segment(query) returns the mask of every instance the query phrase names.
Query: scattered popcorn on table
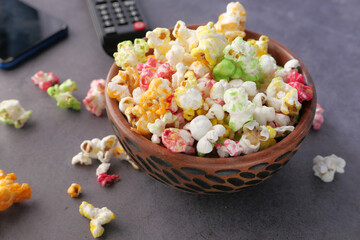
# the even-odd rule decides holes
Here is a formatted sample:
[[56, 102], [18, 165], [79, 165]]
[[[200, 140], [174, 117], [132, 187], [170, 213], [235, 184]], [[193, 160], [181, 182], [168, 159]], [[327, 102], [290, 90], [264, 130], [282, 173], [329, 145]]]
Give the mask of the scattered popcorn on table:
[[105, 97], [104, 93], [105, 89], [105, 85], [106, 81], [103, 79], [96, 79], [98, 80], [93, 80], [90, 85], [90, 89], [87, 94], [87, 95], [83, 100], [83, 102], [87, 110], [98, 117], [100, 117], [102, 113], [105, 108]]
[[0, 211], [3, 211], [9, 208], [13, 203], [17, 203], [30, 199], [32, 193], [32, 189], [30, 187], [26, 182], [21, 185], [18, 183], [13, 182], [17, 179], [17, 178], [15, 174], [14, 173], [10, 173], [5, 175], [4, 171], [0, 169]]
[[82, 190], [81, 186], [80, 185], [76, 183], [72, 183], [70, 187], [68, 188], [67, 193], [73, 198], [77, 198], [80, 194]]
[[101, 183], [102, 187], [109, 186], [113, 184], [114, 182], [119, 181], [120, 177], [119, 175], [109, 175], [106, 173], [102, 173], [98, 175], [97, 181], [100, 183]]
[[339, 157], [334, 154], [324, 157], [317, 155], [313, 160], [314, 165], [313, 167], [314, 175], [320, 178], [322, 181], [327, 182], [332, 182], [334, 178], [334, 176], [336, 172], [340, 173], [344, 173], [344, 168], [346, 164], [345, 160]]
[[75, 92], [78, 88], [76, 82], [72, 81], [71, 79], [67, 79], [67, 80], [60, 84], [61, 85], [57, 84], [47, 89], [47, 92], [50, 97], [55, 98], [57, 102], [57, 106], [64, 109], [71, 108], [75, 110], [80, 110], [81, 106], [81, 102], [79, 102], [72, 94], [74, 90]]
[[97, 208], [85, 201], [83, 201], [79, 207], [79, 211], [81, 215], [91, 220], [90, 223], [90, 230], [94, 238], [97, 238], [103, 235], [104, 229], [102, 226], [103, 225], [110, 222], [113, 219], [115, 219], [115, 215], [112, 211], [105, 207], [101, 208], [102, 209]]
[[32, 114], [32, 111], [25, 111], [18, 100], [12, 99], [8, 100], [5, 100], [1, 102], [0, 103], [0, 122], [2, 122], [8, 124], [14, 125], [15, 128], [21, 128], [25, 124]]
[[320, 104], [318, 103], [317, 102], [316, 110], [313, 122], [313, 129], [315, 130], [319, 130], [321, 127], [324, 121], [324, 117], [323, 116], [324, 110]]
[[58, 84], [59, 82], [59, 78], [53, 73], [52, 72], [46, 73], [42, 71], [39, 71], [31, 77], [32, 82], [36, 85], [42, 90], [45, 91], [54, 84]]
[[[271, 147], [292, 132], [300, 118], [302, 103], [312, 99], [313, 91], [311, 87], [306, 85], [305, 77], [301, 74], [300, 63], [297, 59], [288, 60], [283, 67], [276, 64], [276, 59], [267, 51], [271, 40], [263, 34], [257, 39], [243, 39], [245, 35], [246, 11], [239, 2], [232, 2], [227, 5], [226, 12], [220, 15], [216, 24], [210, 22], [195, 29], [189, 29], [183, 21], [177, 21], [171, 36], [169, 29], [157, 28], [146, 33], [148, 46], [139, 56], [135, 54], [132, 43], [128, 41], [119, 43], [120, 49], [114, 58], [120, 68], [119, 76], [132, 67], [133, 78], [115, 76], [110, 82], [107, 89], [109, 96], [119, 101], [119, 109], [126, 117], [132, 129], [154, 143], [162, 145], [171, 151], [202, 156], [213, 156], [228, 157], [249, 154]], [[105, 171], [107, 166], [103, 165], [99, 171]], [[148, 51], [155, 55], [144, 55]]]

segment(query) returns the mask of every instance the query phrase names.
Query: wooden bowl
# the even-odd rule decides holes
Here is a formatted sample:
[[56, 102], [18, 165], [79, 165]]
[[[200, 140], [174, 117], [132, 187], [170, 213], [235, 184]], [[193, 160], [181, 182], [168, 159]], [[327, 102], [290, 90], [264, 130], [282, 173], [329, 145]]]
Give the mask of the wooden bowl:
[[[311, 128], [316, 106], [316, 93], [314, 84], [307, 69], [300, 60], [300, 71], [304, 76], [308, 85], [312, 88], [314, 96], [311, 101], [302, 103], [301, 118], [294, 131], [272, 147], [252, 154], [241, 156], [225, 158], [211, 158], [188, 155], [180, 153], [174, 153], [164, 147], [153, 143], [143, 136], [131, 130], [128, 122], [126, 118], [120, 111], [118, 107], [118, 103], [116, 99], [111, 99], [106, 93], [106, 106], [108, 117], [116, 135], [126, 151], [144, 172], [158, 181], [172, 187], [186, 192], [202, 194], [231, 193], [238, 191], [246, 187], [256, 185], [267, 179], [287, 164], [297, 151]], [[295, 58], [298, 59], [294, 54], [282, 45], [274, 40], [270, 39], [268, 51], [276, 60], [278, 65], [283, 66], [287, 61]], [[118, 73], [119, 69], [114, 62], [110, 70], [106, 79], [107, 84]], [[258, 39], [261, 34], [252, 31], [246, 30], [246, 38]], [[195, 29], [200, 25], [190, 25], [189, 28]]]

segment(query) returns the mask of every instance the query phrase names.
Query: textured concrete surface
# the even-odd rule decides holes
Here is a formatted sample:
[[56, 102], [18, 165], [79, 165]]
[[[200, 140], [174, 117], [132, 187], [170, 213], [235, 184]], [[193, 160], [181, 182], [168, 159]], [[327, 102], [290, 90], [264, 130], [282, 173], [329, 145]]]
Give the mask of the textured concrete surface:
[[[360, 169], [359, 126], [360, 54], [359, 40], [360, 2], [356, 0], [306, 0], [302, 1], [242, 0], [248, 14], [247, 28], [267, 35], [291, 49], [307, 66], [317, 88], [318, 100], [325, 109], [325, 123], [320, 131], [311, 131], [302, 147], [286, 167], [262, 184], [232, 195], [210, 196], [190, 195], [170, 188], [135, 170], [127, 162], [114, 162], [110, 172], [121, 174], [121, 181], [108, 188], [103, 188], [96, 182], [95, 171], [97, 165], [81, 167], [71, 165], [71, 158], [80, 151], [79, 146], [83, 140], [112, 134], [112, 129], [106, 117], [97, 118], [82, 108], [80, 112], [63, 110], [55, 106], [55, 101], [31, 83], [30, 78], [37, 70], [53, 71], [63, 80], [70, 77], [78, 83], [80, 89], [73, 94], [81, 100], [85, 97], [92, 79], [105, 78], [113, 60], [103, 52], [95, 34], [85, 1], [26, 0], [31, 4], [64, 20], [69, 24], [69, 37], [41, 54], [11, 71], [0, 71], [0, 100], [15, 98], [20, 100], [24, 108], [33, 110], [33, 116], [23, 129], [0, 124], [0, 168], [7, 172], [15, 172], [20, 183], [28, 182], [34, 190], [31, 199], [0, 213], [0, 239], [91, 239], [89, 220], [79, 215], [78, 207], [83, 199], [99, 207], [108, 206], [118, 217], [106, 226], [102, 239], [253, 239], [358, 239], [360, 232]], [[216, 21], [219, 14], [224, 12], [227, 1], [213, 0], [147, 0], [141, 0], [152, 27], [172, 27], [179, 18], [188, 24], [205, 23], [210, 20]], [[312, 159], [317, 155], [329, 155], [333, 153], [347, 160], [346, 173], [336, 175], [333, 183], [325, 183], [313, 176]], [[83, 193], [80, 199], [71, 199], [65, 191], [73, 181], [82, 185]]]

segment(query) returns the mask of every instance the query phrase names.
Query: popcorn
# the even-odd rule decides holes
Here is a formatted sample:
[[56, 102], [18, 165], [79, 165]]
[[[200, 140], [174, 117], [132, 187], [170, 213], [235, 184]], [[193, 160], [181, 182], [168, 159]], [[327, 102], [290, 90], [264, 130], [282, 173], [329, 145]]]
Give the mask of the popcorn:
[[300, 64], [298, 60], [296, 59], [291, 59], [285, 63], [284, 68], [280, 68], [276, 71], [274, 76], [276, 77], [280, 77], [285, 81], [287, 80], [287, 76], [293, 71], [297, 71], [297, 70], [300, 66]]
[[181, 86], [182, 82], [185, 81], [185, 77], [184, 76], [188, 69], [183, 63], [180, 63], [176, 64], [176, 74], [175, 72], [172, 76], [172, 81], [171, 85], [174, 90], [180, 86]]
[[218, 59], [220, 59], [223, 55], [223, 51], [226, 45], [227, 45], [227, 41], [224, 34], [220, 33], [217, 33], [212, 21], [207, 24], [208, 25], [200, 26], [196, 31], [197, 37], [199, 41], [199, 45], [191, 50], [191, 55], [198, 60], [205, 60], [208, 64], [211, 67], [215, 66]]
[[85, 201], [83, 201], [81, 205], [79, 207], [79, 211], [81, 215], [91, 220], [90, 223], [90, 230], [94, 238], [101, 237], [105, 229], [101, 226], [103, 225], [110, 222], [111, 220], [115, 218], [115, 217], [114, 213], [107, 208], [105, 207], [101, 208], [101, 209], [97, 208]]
[[154, 123], [148, 123], [147, 128], [148, 126], [149, 131], [153, 134], [152, 139], [151, 137], [152, 142], [159, 144], [160, 142], [160, 137], [162, 133], [165, 129], [166, 124], [172, 123], [176, 121], [177, 117], [178, 116], [174, 115], [169, 111], [167, 113], [163, 115], [162, 119], [156, 119]]
[[109, 163], [103, 162], [105, 163], [101, 163], [96, 170], [96, 175], [99, 176], [101, 174], [107, 173], [109, 169], [111, 164]]
[[226, 139], [224, 142], [224, 146], [225, 146], [228, 153], [228, 155], [233, 156], [239, 156], [244, 151], [240, 145], [239, 142], [234, 141], [230, 139]]
[[32, 82], [36, 85], [38, 85], [39, 88], [44, 91], [47, 91], [48, 88], [54, 84], [58, 84], [59, 82], [59, 78], [53, 73], [52, 72], [46, 73], [42, 71], [39, 71], [31, 77]]
[[101, 183], [102, 187], [109, 186], [113, 184], [114, 182], [119, 181], [120, 177], [119, 175], [109, 175], [106, 173], [102, 173], [98, 175], [97, 181], [100, 183]]
[[324, 110], [319, 103], [317, 103], [316, 108], [314, 119], [312, 125], [314, 130], [319, 130], [321, 127], [324, 121], [324, 119], [323, 114]]
[[317, 155], [313, 160], [314, 165], [313, 167], [314, 175], [320, 178], [322, 181], [327, 182], [332, 182], [334, 178], [335, 172], [342, 173], [344, 173], [344, 168], [346, 164], [345, 160], [339, 157], [334, 154], [324, 157]]
[[14, 125], [15, 128], [21, 128], [25, 124], [32, 114], [32, 111], [25, 111], [18, 100], [12, 99], [8, 100], [5, 100], [1, 102], [0, 103], [0, 122], [1, 122]]
[[202, 94], [203, 99], [210, 97], [210, 92], [214, 84], [216, 84], [216, 81], [212, 79], [211, 78], [210, 74], [207, 74], [202, 77], [198, 79], [197, 80], [197, 87], [201, 92], [201, 96]]
[[107, 92], [110, 98], [116, 98], [119, 102], [123, 98], [131, 96], [131, 92], [136, 88], [140, 86], [140, 76], [137, 71], [137, 70], [131, 67], [127, 67], [126, 70], [120, 70], [116, 76], [112, 78], [108, 85]]
[[210, 70], [203, 61], [196, 60], [189, 66], [189, 70], [192, 70], [195, 74], [197, 78], [200, 78], [205, 76], [205, 74], [209, 74], [210, 72]]
[[267, 102], [269, 106], [274, 107], [275, 110], [291, 116], [298, 115], [300, 108], [301, 110], [301, 105], [298, 100], [297, 91], [296, 89], [292, 87], [288, 84], [284, 83], [280, 77], [276, 77], [270, 83], [266, 90], [267, 98], [268, 96]]
[[217, 120], [223, 120], [225, 115], [225, 113], [222, 106], [220, 104], [214, 103], [211, 107], [206, 115], [207, 118], [212, 119], [216, 117]]
[[266, 128], [267, 128], [269, 132], [269, 136], [268, 140], [264, 141], [260, 141], [260, 150], [262, 150], [270, 147], [276, 144], [276, 140], [275, 139], [277, 135], [277, 133], [275, 129], [270, 126], [267, 125]]
[[277, 127], [273, 129], [276, 131], [276, 137], [283, 137], [285, 136], [294, 130], [296, 128], [293, 126], [280, 126], [282, 127]]
[[297, 90], [298, 95], [298, 99], [299, 103], [302, 103], [304, 101], [309, 101], [311, 100], [313, 96], [313, 92], [311, 87], [309, 86], [307, 86], [299, 82], [290, 82], [288, 84]]
[[106, 83], [104, 79], [96, 79], [98, 80], [93, 80], [90, 85], [90, 89], [87, 94], [87, 95], [83, 100], [83, 102], [87, 110], [98, 117], [100, 117], [102, 113], [102, 112], [105, 108], [105, 95], [104, 97], [105, 83]]
[[217, 101], [219, 104], [223, 105], [224, 103], [224, 95], [225, 91], [226, 91], [231, 88], [230, 84], [225, 80], [220, 80], [220, 81], [214, 84], [210, 91], [210, 98]]
[[68, 188], [67, 193], [73, 198], [77, 198], [80, 194], [82, 189], [80, 185], [76, 183], [72, 183], [70, 187]]
[[262, 55], [259, 60], [260, 70], [260, 81], [259, 81], [262, 85], [260, 86], [267, 86], [277, 70], [277, 67], [275, 59], [271, 56], [266, 54], [264, 55]]
[[32, 190], [30, 187], [26, 182], [21, 185], [18, 183], [13, 182], [17, 179], [17, 178], [15, 174], [14, 173], [10, 173], [5, 175], [4, 171], [0, 169], [0, 211], [3, 211], [7, 209], [14, 203], [18, 203], [31, 198]]
[[219, 137], [221, 137], [225, 134], [226, 130], [224, 126], [219, 124], [214, 126], [204, 135], [204, 136], [200, 138], [197, 144], [197, 146], [196, 148], [199, 155], [202, 156], [211, 152], [212, 152], [213, 149], [216, 141], [217, 141]]
[[254, 47], [249, 43], [245, 41], [240, 37], [237, 37], [231, 44], [226, 46], [224, 50], [224, 57], [235, 62], [238, 66], [242, 68], [243, 72], [242, 78], [246, 81], [252, 81], [257, 82], [260, 78], [260, 69], [259, 60], [255, 57], [256, 51]]
[[254, 55], [258, 58], [262, 58], [261, 57], [267, 54], [268, 48], [269, 38], [267, 36], [263, 35], [262, 34], [259, 38], [259, 40], [251, 39], [247, 40], [247, 42], [248, 42], [254, 46], [256, 53], [256, 55]]
[[125, 112], [128, 107], [132, 108], [136, 104], [134, 100], [134, 98], [130, 97], [125, 97], [124, 99], [123, 97], [119, 103], [119, 108], [122, 113], [126, 113]]
[[149, 46], [149, 47], [154, 49], [154, 52], [155, 58], [160, 60], [161, 61], [166, 61], [165, 54], [169, 51], [171, 47], [169, 43], [170, 43], [170, 32], [168, 29], [164, 28], [156, 28], [152, 31], [148, 31], [146, 34], [147, 39], [148, 38], [147, 42]]
[[261, 141], [267, 141], [269, 138], [269, 131], [267, 127], [263, 126], [264, 125], [260, 126], [259, 125], [256, 121], [252, 121], [244, 125], [243, 130], [244, 132], [239, 142], [239, 143], [242, 148], [244, 152], [244, 154], [248, 154], [253, 153], [258, 151], [260, 147]]
[[178, 63], [182, 63], [187, 66], [190, 66], [196, 59], [195, 57], [186, 52], [185, 51], [184, 47], [182, 46], [177, 42], [172, 41], [171, 43], [170, 41], [171, 48], [166, 54], [166, 59], [171, 66], [175, 68]]
[[179, 152], [192, 153], [195, 151], [194, 150], [192, 146], [194, 142], [194, 140], [189, 132], [183, 129], [172, 128], [168, 128], [163, 131], [161, 135], [164, 146], [173, 152]]
[[80, 110], [81, 106], [81, 102], [79, 102], [72, 94], [74, 90], [75, 92], [78, 88], [76, 82], [75, 82], [70, 79], [65, 80], [61, 85], [57, 84], [47, 89], [47, 92], [50, 97], [55, 98], [57, 102], [57, 106], [64, 109], [71, 108], [75, 110]]
[[245, 24], [247, 20], [246, 13], [246, 11], [242, 5], [238, 2], [230, 2], [227, 6], [226, 11], [227, 12], [223, 13], [219, 16], [218, 21], [215, 25], [217, 32], [221, 32], [225, 34], [226, 37], [230, 44], [236, 37], [245, 37]]
[[243, 70], [234, 63], [234, 61], [224, 58], [213, 68], [213, 73], [215, 80], [220, 81], [218, 80], [224, 79], [229, 80], [230, 78], [234, 79], [241, 78], [243, 74]]
[[237, 131], [242, 128], [245, 123], [253, 120], [253, 114], [255, 110], [255, 104], [248, 100], [248, 95], [243, 87], [238, 88], [231, 88], [225, 91], [224, 96], [225, 105], [222, 108], [230, 114], [229, 126], [233, 131]]
[[205, 116], [204, 115], [200, 115], [192, 119], [188, 124], [184, 126], [184, 129], [186, 129], [190, 131], [193, 138], [198, 141], [210, 130], [213, 126], [209, 119]]
[[196, 82], [186, 81], [185, 86], [181, 86], [176, 89], [174, 94], [175, 100], [178, 106], [183, 109], [184, 118], [189, 121], [190, 120], [195, 116], [195, 110], [199, 109], [202, 105], [203, 101], [201, 93], [197, 87]]
[[117, 66], [122, 68], [124, 70], [128, 67], [136, 67], [136, 65], [140, 62], [145, 62], [146, 60], [145, 55], [149, 50], [149, 46], [147, 42], [146, 44], [146, 41], [142, 39], [135, 39], [133, 44], [130, 40], [121, 42], [117, 45], [117, 51], [113, 55]]
[[196, 47], [199, 43], [196, 33], [196, 30], [188, 29], [183, 21], [177, 21], [177, 22], [172, 33], [175, 38], [176, 38], [176, 42], [184, 48], [185, 52], [189, 53], [192, 49]]
[[302, 74], [301, 74], [296, 71], [291, 71], [287, 76], [286, 81], [287, 83], [296, 82], [303, 84], [306, 84], [305, 78], [304, 78]]

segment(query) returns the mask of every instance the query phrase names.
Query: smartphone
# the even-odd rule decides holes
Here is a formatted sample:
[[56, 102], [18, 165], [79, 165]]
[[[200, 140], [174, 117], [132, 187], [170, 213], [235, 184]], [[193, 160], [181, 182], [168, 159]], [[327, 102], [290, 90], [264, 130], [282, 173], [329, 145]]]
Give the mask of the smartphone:
[[18, 0], [0, 0], [0, 68], [5, 69], [9, 69], [14, 67], [28, 58], [61, 39], [67, 36], [68, 28], [66, 24], [54, 17], [44, 12], [38, 10]]

